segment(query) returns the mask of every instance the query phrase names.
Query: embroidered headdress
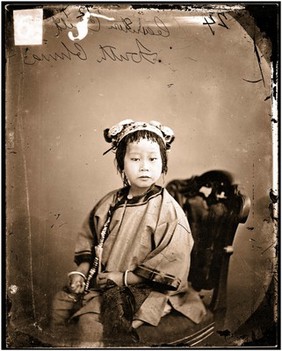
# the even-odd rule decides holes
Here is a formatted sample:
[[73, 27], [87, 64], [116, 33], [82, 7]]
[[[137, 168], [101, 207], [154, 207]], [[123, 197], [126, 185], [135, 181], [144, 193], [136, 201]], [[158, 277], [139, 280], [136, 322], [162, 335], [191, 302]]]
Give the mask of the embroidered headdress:
[[166, 126], [161, 125], [161, 123], [156, 121], [145, 122], [139, 121], [136, 122], [130, 119], [126, 119], [128, 120], [124, 120], [113, 126], [104, 130], [104, 137], [107, 142], [112, 144], [112, 147], [105, 152], [104, 151], [104, 155], [111, 150], [116, 150], [119, 144], [123, 138], [129, 134], [140, 130], [144, 130], [152, 132], [159, 136], [163, 141], [165, 145], [167, 150], [170, 149], [172, 143], [175, 137], [172, 129]]

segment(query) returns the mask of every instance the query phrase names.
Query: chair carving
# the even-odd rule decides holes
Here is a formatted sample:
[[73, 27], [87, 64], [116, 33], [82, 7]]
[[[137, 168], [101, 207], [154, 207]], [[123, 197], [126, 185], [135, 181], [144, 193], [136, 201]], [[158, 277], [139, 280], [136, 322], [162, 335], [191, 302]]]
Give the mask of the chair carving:
[[206, 301], [208, 312], [201, 324], [196, 325], [177, 313], [172, 313], [162, 318], [158, 327], [142, 326], [137, 330], [146, 344], [151, 346], [164, 345], [175, 346], [179, 345], [192, 346], [200, 346], [216, 335], [216, 331], [220, 331], [223, 326], [226, 310], [228, 269], [230, 257], [233, 252], [232, 244], [239, 224], [246, 222], [250, 208], [250, 199], [238, 191], [238, 185], [233, 183], [233, 177], [228, 171], [214, 170], [188, 179], [171, 181], [166, 187], [169, 192], [182, 207], [188, 218], [194, 240], [194, 245], [191, 256], [191, 266], [188, 280], [196, 291], [209, 291], [209, 297]]

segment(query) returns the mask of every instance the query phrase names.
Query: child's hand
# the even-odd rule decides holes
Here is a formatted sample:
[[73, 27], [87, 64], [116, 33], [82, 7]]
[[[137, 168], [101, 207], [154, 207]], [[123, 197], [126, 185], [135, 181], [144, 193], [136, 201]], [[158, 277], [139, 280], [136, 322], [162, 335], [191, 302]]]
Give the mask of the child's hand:
[[97, 276], [97, 283], [101, 288], [105, 287], [108, 279], [112, 280], [113, 281], [119, 286], [123, 286], [123, 273], [121, 272], [102, 272], [104, 273], [99, 273]]
[[85, 282], [83, 277], [77, 274], [74, 274], [69, 277], [69, 284], [70, 290], [74, 293], [78, 294], [83, 292], [85, 288]]

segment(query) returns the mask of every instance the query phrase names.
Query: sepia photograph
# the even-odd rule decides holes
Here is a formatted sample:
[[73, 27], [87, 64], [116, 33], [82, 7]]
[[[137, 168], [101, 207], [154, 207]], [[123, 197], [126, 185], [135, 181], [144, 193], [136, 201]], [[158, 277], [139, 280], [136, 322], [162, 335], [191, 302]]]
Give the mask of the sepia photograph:
[[278, 231], [279, 223], [278, 100], [279, 94], [280, 2], [86, 2], [10, 2], [1, 2], [2, 18], [2, 74], [4, 186], [2, 249], [2, 349], [205, 348], [258, 348], [276, 349], [280, 347], [279, 270]]

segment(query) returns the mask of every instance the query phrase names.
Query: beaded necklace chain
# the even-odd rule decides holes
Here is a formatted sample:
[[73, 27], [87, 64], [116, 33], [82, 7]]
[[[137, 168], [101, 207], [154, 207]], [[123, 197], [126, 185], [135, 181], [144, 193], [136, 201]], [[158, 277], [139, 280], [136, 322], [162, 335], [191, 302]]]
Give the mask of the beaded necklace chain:
[[[95, 246], [95, 256], [92, 267], [89, 271], [88, 274], [85, 286], [84, 293], [88, 293], [89, 291], [89, 286], [92, 279], [96, 273], [100, 273], [101, 269], [102, 254], [103, 250], [103, 246], [108, 234], [109, 228], [113, 213], [118, 206], [121, 202], [122, 200], [120, 192], [118, 192], [115, 199], [114, 204], [111, 205], [109, 209], [106, 221], [103, 226], [101, 233], [100, 240], [97, 246]], [[126, 202], [125, 205], [126, 207]]]
[[86, 293], [90, 290], [89, 289], [90, 282], [94, 275], [96, 274], [97, 270], [100, 271], [102, 255], [103, 247], [105, 239], [107, 234], [113, 211], [113, 209], [111, 206], [108, 212], [108, 216], [106, 221], [101, 232], [101, 235], [99, 243], [95, 248], [95, 257], [92, 268], [90, 270], [88, 274], [85, 286], [85, 288], [84, 292]]

